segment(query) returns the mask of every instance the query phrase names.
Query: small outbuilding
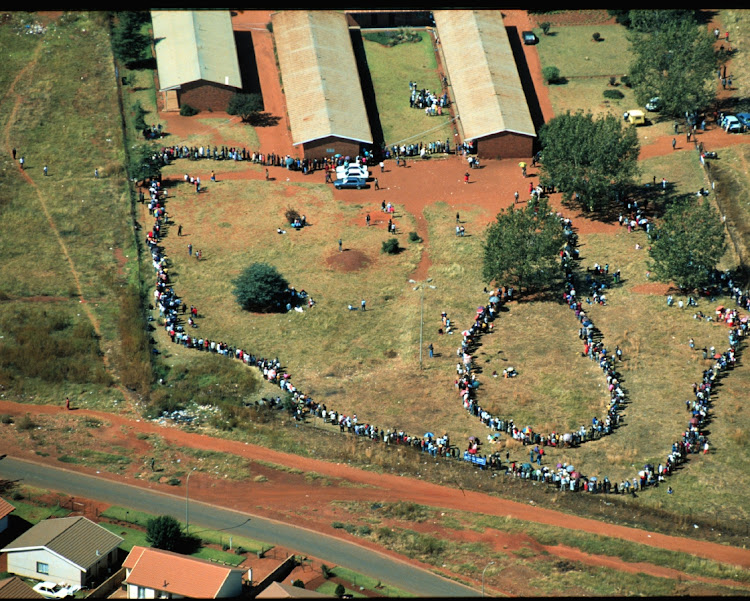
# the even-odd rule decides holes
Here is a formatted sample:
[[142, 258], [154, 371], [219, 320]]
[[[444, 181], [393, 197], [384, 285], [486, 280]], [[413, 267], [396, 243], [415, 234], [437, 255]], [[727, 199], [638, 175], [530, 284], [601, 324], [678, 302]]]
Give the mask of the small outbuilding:
[[163, 96], [163, 105], [168, 110], [177, 110], [185, 104], [197, 109], [209, 111], [226, 111], [230, 98], [243, 88], [230, 10], [152, 10], [151, 15], [159, 84], [159, 90]]

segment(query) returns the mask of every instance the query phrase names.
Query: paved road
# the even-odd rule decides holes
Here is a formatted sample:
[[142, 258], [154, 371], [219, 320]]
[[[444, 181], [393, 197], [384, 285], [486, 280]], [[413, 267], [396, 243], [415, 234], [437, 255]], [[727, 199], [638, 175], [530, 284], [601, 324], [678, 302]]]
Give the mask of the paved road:
[[[292, 549], [299, 553], [316, 557], [335, 565], [340, 565], [418, 595], [434, 597], [453, 597], [480, 596], [477, 591], [406, 563], [352, 543], [309, 530], [261, 517], [221, 508], [191, 500], [189, 504], [189, 523], [212, 529], [231, 528], [231, 532]], [[182, 521], [185, 517], [185, 498], [112, 481], [59, 468], [55, 468], [9, 457], [0, 460], [0, 478], [21, 479], [27, 484], [117, 505], [158, 515], [171, 515]]]

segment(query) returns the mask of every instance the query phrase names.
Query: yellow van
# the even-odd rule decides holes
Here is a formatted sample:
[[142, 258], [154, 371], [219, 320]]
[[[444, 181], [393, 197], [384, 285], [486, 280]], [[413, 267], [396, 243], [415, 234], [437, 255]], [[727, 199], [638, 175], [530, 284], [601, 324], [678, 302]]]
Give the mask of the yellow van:
[[639, 125], [646, 125], [646, 120], [645, 115], [643, 111], [637, 109], [633, 109], [628, 111], [628, 117], [627, 119], [628, 123], [638, 126]]

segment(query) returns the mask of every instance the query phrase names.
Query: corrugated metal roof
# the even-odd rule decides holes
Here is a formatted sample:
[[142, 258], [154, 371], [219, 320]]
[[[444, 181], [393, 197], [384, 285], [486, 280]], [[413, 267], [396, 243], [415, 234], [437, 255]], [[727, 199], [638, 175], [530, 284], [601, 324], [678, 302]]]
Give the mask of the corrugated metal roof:
[[99, 555], [105, 555], [118, 546], [124, 540], [83, 516], [43, 520], [18, 537], [2, 550], [4, 552], [38, 548], [45, 548], [63, 557], [83, 570], [87, 569], [97, 562]]
[[16, 508], [4, 499], [0, 498], [0, 519], [1, 519], [8, 515]]
[[163, 90], [200, 80], [242, 88], [242, 83], [235, 41], [232, 26], [230, 10], [153, 10], [151, 14], [160, 87]]
[[17, 576], [13, 576], [2, 580], [0, 580], [0, 599], [45, 599], [42, 595], [33, 590], [27, 583]]
[[126, 579], [127, 583], [173, 594], [194, 598], [215, 598], [228, 577], [234, 572], [244, 573], [244, 569], [228, 567], [167, 551], [139, 546], [134, 546], [123, 565], [131, 570]]
[[506, 30], [499, 10], [437, 10], [433, 14], [454, 96], [464, 133], [465, 139], [476, 139], [500, 132], [512, 132], [532, 136], [536, 134]]
[[332, 136], [368, 143], [373, 141], [366, 110], [352, 44], [345, 14], [333, 11], [303, 11], [289, 10], [272, 14], [273, 31], [282, 79], [293, 142], [299, 144]]

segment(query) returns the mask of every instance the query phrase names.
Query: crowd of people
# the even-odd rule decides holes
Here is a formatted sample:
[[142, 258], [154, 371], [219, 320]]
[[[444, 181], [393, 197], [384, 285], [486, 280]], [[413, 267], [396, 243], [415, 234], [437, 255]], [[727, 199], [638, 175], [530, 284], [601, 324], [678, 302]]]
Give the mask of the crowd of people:
[[423, 109], [428, 116], [443, 115], [443, 109], [448, 107], [450, 102], [446, 91], [439, 95], [425, 88], [419, 89], [417, 83], [409, 81], [410, 95], [409, 104], [411, 108]]
[[[289, 412], [297, 422], [312, 416], [344, 432], [387, 444], [406, 445], [434, 456], [466, 461], [486, 469], [499, 470], [510, 476], [546, 482], [561, 490], [609, 493], [632, 493], [660, 483], [693, 453], [708, 452], [709, 444], [704, 428], [710, 410], [711, 392], [717, 381], [737, 360], [740, 338], [747, 334], [747, 320], [734, 310], [721, 311], [725, 322], [730, 326], [729, 350], [714, 356], [714, 365], [704, 371], [701, 383], [694, 385], [695, 400], [687, 405], [690, 415], [688, 426], [674, 443], [662, 463], [644, 465], [630, 481], [611, 482], [607, 476], [585, 475], [566, 463], [541, 465], [546, 447], [573, 447], [612, 433], [621, 424], [623, 407], [629, 402], [616, 365], [622, 361], [622, 349], [608, 350], [600, 333], [584, 310], [583, 302], [605, 304], [604, 291], [611, 282], [609, 265], [594, 264], [581, 282], [572, 264], [578, 259], [577, 237], [570, 219], [559, 217], [567, 241], [559, 256], [565, 283], [563, 298], [576, 317], [579, 337], [583, 342], [583, 354], [598, 364], [605, 378], [609, 399], [605, 415], [592, 417], [591, 424], [574, 431], [539, 433], [532, 426], [519, 427], [512, 418], [493, 415], [480, 405], [477, 395], [480, 385], [472, 360], [483, 335], [492, 331], [501, 305], [513, 299], [513, 288], [504, 286], [490, 291], [487, 304], [479, 308], [470, 327], [462, 333], [455, 387], [465, 409], [489, 429], [488, 443], [497, 442], [503, 433], [529, 447], [529, 462], [510, 461], [510, 453], [506, 449], [504, 462], [500, 452], [482, 454], [482, 441], [472, 436], [464, 450], [452, 442], [449, 435], [436, 436], [431, 432], [415, 436], [397, 428], [385, 428], [359, 420], [356, 414], [351, 415], [329, 408], [298, 389], [278, 358], [258, 357], [244, 349], [185, 331], [183, 320], [188, 308], [172, 289], [167, 261], [160, 243], [167, 222], [166, 192], [157, 180], [148, 183], [150, 199], [148, 207], [155, 220], [146, 237], [156, 276], [154, 298], [165, 328], [172, 342], [200, 351], [220, 354], [258, 368], [266, 381], [278, 385], [282, 394], [254, 402]], [[720, 274], [716, 288], [727, 287], [740, 308], [750, 308], [750, 295], [736, 286], [726, 274]], [[448, 314], [443, 312], [440, 332], [452, 333]], [[198, 310], [191, 306], [188, 324], [194, 326]], [[584, 298], [576, 292], [576, 287], [589, 292]]]

